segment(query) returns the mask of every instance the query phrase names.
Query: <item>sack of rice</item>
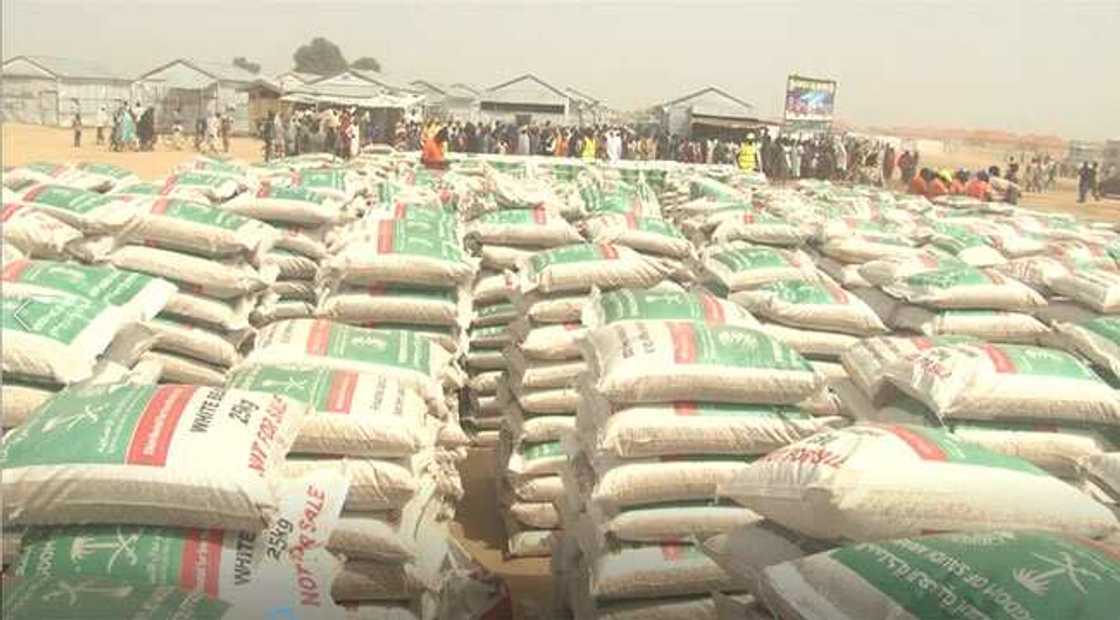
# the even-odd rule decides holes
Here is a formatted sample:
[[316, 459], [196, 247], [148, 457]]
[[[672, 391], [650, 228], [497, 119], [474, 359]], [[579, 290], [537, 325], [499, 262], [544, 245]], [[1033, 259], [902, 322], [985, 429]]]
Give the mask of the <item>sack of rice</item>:
[[506, 469], [510, 474], [520, 477], [532, 477], [558, 474], [567, 459], [566, 455], [560, 441], [537, 443], [520, 443], [512, 449], [506, 464]]
[[124, 184], [114, 189], [109, 195], [121, 197], [160, 197], [181, 199], [201, 203], [212, 203], [210, 196], [203, 187], [168, 185], [144, 182]]
[[887, 257], [867, 262], [859, 267], [859, 272], [872, 286], [885, 286], [917, 274], [933, 271], [956, 269], [967, 267], [966, 263], [952, 255], [944, 252], [925, 249], [918, 253]]
[[802, 355], [816, 360], [823, 359], [836, 359], [847, 349], [860, 340], [857, 336], [829, 331], [798, 329], [774, 323], [762, 323], [757, 329], [764, 334]]
[[517, 403], [523, 411], [536, 415], [561, 414], [574, 412], [581, 399], [579, 392], [574, 386], [551, 388], [533, 389], [519, 386], [514, 394]]
[[747, 327], [758, 327], [758, 322], [740, 306], [717, 297], [702, 290], [665, 292], [636, 289], [622, 289], [600, 293], [594, 290], [589, 302], [582, 311], [582, 324], [592, 330], [619, 322], [627, 321], [682, 320], [704, 322], [714, 324], [729, 324]]
[[0, 275], [6, 293], [22, 296], [37, 295], [44, 297], [64, 295], [100, 302], [119, 308], [123, 321], [149, 320], [161, 311], [175, 291], [175, 286], [168, 282], [138, 273], [70, 263], [23, 259], [5, 264]]
[[450, 355], [439, 345], [412, 331], [366, 329], [323, 320], [297, 319], [270, 324], [258, 333], [254, 350], [246, 357], [246, 364], [292, 364], [309, 365], [360, 372], [380, 373], [398, 380], [404, 385], [418, 390], [431, 402], [445, 407], [442, 386], [456, 387], [462, 382], [458, 371], [452, 367]]
[[572, 359], [548, 360], [531, 360], [518, 348], [512, 347], [503, 352], [508, 361], [509, 381], [515, 393], [525, 390], [564, 388], [574, 385], [576, 378], [586, 370], [586, 365], [578, 356]]
[[598, 540], [584, 546], [612, 546], [618, 543], [657, 543], [665, 541], [702, 540], [760, 520], [759, 516], [741, 507], [734, 505], [718, 505], [713, 502], [697, 501], [638, 507], [627, 509], [613, 515], [604, 515], [594, 510], [587, 514]]
[[505, 515], [505, 530], [508, 535], [508, 539], [504, 553], [504, 558], [529, 558], [538, 557], [543, 558], [551, 555], [554, 542], [557, 536], [557, 532], [553, 530], [526, 529], [514, 520]]
[[243, 391], [179, 385], [145, 386], [124, 383], [67, 389], [47, 402], [25, 425], [5, 436], [0, 452], [5, 524], [126, 523], [249, 530], [261, 529], [277, 507], [269, 486], [299, 429], [307, 407], [282, 397]]
[[1054, 328], [1057, 336], [1063, 340], [1064, 347], [1081, 355], [1100, 368], [1105, 369], [1115, 377], [1120, 377], [1120, 317], [1103, 316], [1091, 320], [1075, 323], [1057, 323]]
[[1098, 454], [1086, 457], [1080, 461], [1079, 468], [1081, 475], [1095, 484], [1116, 501], [1120, 502], [1120, 452], [1112, 452], [1104, 454]]
[[181, 291], [172, 295], [163, 309], [164, 315], [188, 320], [195, 323], [221, 330], [237, 330], [249, 328], [249, 317], [257, 302], [257, 296], [244, 296], [228, 300], [221, 300]]
[[983, 237], [970, 231], [966, 227], [954, 224], [933, 223], [934, 234], [931, 238], [932, 244], [941, 249], [952, 254], [962, 261], [973, 267], [988, 267], [1005, 263], [1006, 259], [1002, 253], [987, 243]]
[[481, 244], [507, 246], [524, 246], [536, 248], [547, 248], [571, 244], [582, 240], [578, 231], [562, 217], [547, 210], [541, 205], [532, 209], [519, 209], [499, 211], [485, 214], [469, 224], [467, 238], [476, 243]]
[[504, 271], [515, 270], [523, 261], [527, 260], [536, 253], [534, 250], [520, 247], [489, 245], [483, 245], [480, 252], [480, 265], [484, 268], [497, 271]]
[[272, 221], [303, 226], [318, 226], [336, 224], [340, 218], [340, 211], [336, 200], [305, 188], [295, 187], [287, 187], [263, 182], [257, 191], [244, 193], [222, 204], [221, 210], [260, 220]]
[[368, 560], [350, 560], [345, 563], [333, 582], [331, 593], [334, 600], [340, 602], [375, 601], [400, 601], [411, 600], [418, 597], [426, 591], [434, 589], [436, 584], [431, 583], [410, 563], [403, 564]]
[[40, 406], [57, 392], [57, 386], [51, 384], [17, 381], [6, 378], [4, 382], [0, 383], [0, 428], [7, 429], [18, 427], [28, 420], [36, 410]]
[[325, 231], [330, 229], [331, 226], [309, 227], [280, 223], [272, 225], [278, 235], [274, 244], [274, 248], [287, 250], [320, 261], [328, 256], [327, 246], [324, 242]]
[[481, 395], [489, 395], [495, 393], [498, 389], [499, 383], [503, 381], [503, 373], [500, 371], [488, 371], [475, 375], [469, 379], [468, 386], [473, 393]]
[[807, 398], [821, 387], [821, 380], [803, 358], [790, 348], [755, 330], [729, 325], [707, 326], [697, 322], [621, 322], [589, 333], [585, 354], [593, 384], [597, 391], [613, 403], [671, 402], [681, 400], [778, 404], [792, 404]]
[[703, 540], [700, 548], [733, 578], [751, 592], [757, 591], [762, 572], [767, 567], [799, 559], [834, 548], [832, 544], [803, 536], [768, 520], [757, 520], [722, 534]]
[[886, 368], [911, 360], [936, 346], [948, 345], [971, 342], [971, 338], [963, 336], [905, 337], [890, 336], [863, 339], [843, 352], [839, 359], [849, 377], [866, 396], [879, 403], [886, 402], [886, 398], [893, 391], [885, 375]]
[[883, 287], [885, 292], [914, 304], [943, 309], [978, 309], [1024, 311], [1045, 306], [1047, 301], [1029, 287], [992, 269], [965, 268], [919, 273]]
[[360, 457], [395, 457], [408, 455], [431, 443], [434, 437], [426, 422], [428, 407], [419, 394], [390, 378], [380, 375], [298, 365], [248, 365], [231, 372], [227, 380], [228, 387], [282, 395], [311, 405], [312, 413], [303, 424], [292, 448], [295, 453], [338, 455]]
[[146, 353], [141, 357], [141, 361], [147, 364], [152, 364], [160, 368], [160, 383], [179, 383], [219, 387], [224, 384], [228, 368], [212, 364], [186, 356], [154, 350]]
[[844, 288], [859, 288], [873, 286], [860, 274], [860, 269], [863, 265], [841, 263], [831, 258], [824, 257], [817, 260], [817, 265], [821, 272], [822, 272], [834, 280]]
[[597, 402], [584, 401], [579, 412], [578, 424], [582, 432], [588, 433], [595, 450], [615, 455], [619, 458], [636, 459], [662, 456], [747, 454], [762, 455], [826, 429], [843, 425], [841, 418], [812, 416], [792, 407], [688, 402], [631, 406], [612, 411], [606, 410]]
[[315, 260], [297, 253], [281, 249], [274, 249], [263, 255], [260, 261], [262, 265], [268, 265], [275, 268], [279, 278], [288, 279], [304, 280], [309, 281], [314, 279], [318, 271], [318, 264]]
[[773, 321], [800, 328], [839, 332], [865, 336], [888, 331], [874, 311], [859, 298], [849, 293], [824, 275], [815, 281], [809, 282], [802, 280], [783, 280], [762, 285], [756, 288], [731, 294], [730, 300], [743, 306], [753, 313]]
[[216, 203], [226, 202], [242, 190], [243, 185], [239, 180], [228, 176], [203, 172], [182, 172], [165, 177], [155, 182], [157, 186], [162, 188], [159, 193], [169, 194], [174, 193], [174, 189], [189, 190], [205, 197], [209, 202]]
[[275, 282], [269, 287], [265, 296], [272, 295], [280, 300], [287, 301], [291, 301], [296, 300], [311, 303], [317, 303], [321, 291], [313, 282], [305, 280], [283, 279]]
[[112, 186], [112, 181], [103, 175], [88, 171], [81, 166], [47, 162], [32, 162], [21, 165], [4, 169], [4, 181], [6, 186], [16, 186], [37, 183], [50, 183], [92, 192], [105, 192]]
[[1050, 256], [1033, 256], [1029, 257], [1016, 259], [994, 268], [1005, 275], [1029, 286], [1037, 291], [1049, 293], [1052, 282], [1057, 278], [1070, 273], [1070, 267]]
[[994, 452], [1022, 459], [1064, 480], [1074, 480], [1077, 476], [1078, 462], [1091, 457], [1120, 449], [1120, 432], [1104, 427], [1061, 426], [1050, 423], [1006, 423], [971, 421], [950, 422], [947, 427], [956, 438], [988, 449]]
[[160, 197], [156, 198], [141, 198], [134, 201], [136, 215], [120, 236], [120, 241], [214, 257], [234, 255], [254, 256], [272, 247], [277, 235], [276, 231], [262, 222], [246, 218], [206, 204]]
[[1031, 346], [984, 343], [964, 343], [936, 346], [915, 357], [884, 367], [884, 374], [892, 384], [925, 404], [940, 418], [986, 420], [1061, 421], [1077, 423], [1120, 424], [1120, 397], [1082, 361], [1063, 351]]
[[1105, 314], [1120, 312], [1120, 272], [1100, 269], [1080, 269], [1055, 278], [1051, 283], [1052, 291], [1085, 305], [1094, 310]]
[[555, 529], [559, 527], [559, 515], [551, 502], [538, 503], [516, 502], [507, 507], [509, 515], [521, 524], [529, 528], [538, 529]]
[[557, 475], [546, 475], [544, 476], [537, 476], [506, 479], [504, 483], [509, 485], [511, 493], [519, 500], [530, 502], [554, 502], [562, 496], [564, 491], [561, 477]]
[[768, 214], [748, 210], [736, 211], [733, 218], [725, 219], [716, 227], [711, 236], [713, 242], [721, 244], [737, 241], [743, 241], [765, 245], [786, 246], [798, 246], [803, 244], [809, 239], [809, 232], [794, 222]]
[[507, 328], [520, 354], [529, 359], [545, 361], [557, 361], [579, 359], [581, 352], [579, 344], [588, 331], [577, 322], [570, 322], [540, 325], [535, 325], [530, 321], [523, 319], [510, 324]]
[[354, 172], [341, 168], [328, 168], [313, 169], [308, 168], [279, 175], [273, 175], [267, 178], [265, 183], [281, 187], [296, 188], [305, 190], [341, 203], [348, 203], [363, 191], [361, 178]]
[[20, 203], [13, 202], [4, 204], [0, 210], [0, 232], [7, 251], [9, 245], [32, 257], [39, 258], [57, 258], [64, 257], [68, 246], [74, 242], [82, 239], [83, 235], [81, 231], [47, 214]]
[[515, 277], [511, 272], [495, 273], [483, 271], [473, 286], [472, 293], [473, 304], [476, 308], [496, 303], [511, 301], [510, 294], [516, 283]]
[[13, 573], [22, 578], [41, 577], [61, 579], [108, 579], [123, 585], [169, 585], [234, 602], [278, 605], [287, 596], [298, 600], [302, 612], [319, 618], [317, 612], [334, 606], [327, 593], [338, 563], [323, 552], [341, 512], [346, 493], [346, 478], [341, 471], [323, 470], [298, 479], [285, 480], [278, 486], [279, 509], [263, 532], [188, 529], [134, 525], [83, 525], [47, 528], [30, 528], [23, 537], [23, 554]]
[[1089, 540], [1060, 534], [1017, 531], [994, 531], [974, 534], [944, 534], [854, 545], [764, 569], [758, 595], [778, 616], [822, 620], [858, 620], [870, 618], [912, 618], [916, 620], [939, 620], [947, 618], [989, 618], [1003, 620], [1018, 618], [1061, 618], [1069, 620], [1093, 620], [1115, 616], [1117, 586], [1120, 582], [1120, 565], [1115, 550]]
[[[755, 457], [740, 455], [697, 455], [678, 457], [654, 457], [647, 459], [631, 459], [621, 460], [601, 455], [591, 460], [591, 467], [596, 471], [594, 480], [584, 495], [590, 508], [609, 515], [630, 507], [647, 506], [669, 502], [708, 501], [716, 497], [718, 488], [730, 482], [749, 467]], [[569, 494], [583, 486], [566, 489]]]
[[165, 318], [158, 318], [146, 323], [158, 336], [157, 350], [193, 358], [220, 367], [231, 367], [241, 360], [240, 348], [251, 335], [251, 331], [244, 330], [220, 333], [187, 323]]
[[575, 416], [566, 413], [559, 415], [536, 415], [528, 417], [526, 413], [517, 408], [513, 413], [507, 413], [505, 421], [506, 428], [510, 429], [514, 436], [525, 442], [535, 443], [561, 440], [575, 429]]
[[475, 308], [474, 317], [470, 324], [474, 327], [486, 327], [500, 325], [506, 325], [517, 318], [518, 314], [518, 310], [514, 307], [513, 303], [507, 302], [500, 302]]
[[891, 318], [890, 325], [894, 328], [931, 336], [955, 335], [966, 336], [994, 342], [1028, 344], [1045, 344], [1051, 333], [1050, 329], [1029, 314], [995, 310], [932, 310], [918, 306], [900, 305]]
[[520, 266], [520, 293], [527, 294], [549, 295], [555, 293], [590, 291], [593, 287], [608, 288], [642, 288], [656, 285], [665, 275], [665, 270], [660, 264], [628, 248], [605, 244], [576, 244], [536, 253]]
[[549, 324], [576, 323], [580, 321], [582, 309], [587, 303], [590, 297], [588, 293], [582, 293], [571, 295], [540, 297], [534, 296], [522, 297], [519, 293], [515, 293], [514, 314], [511, 321], [519, 316], [528, 317], [530, 325], [539, 324]]
[[274, 267], [263, 266], [258, 270], [241, 261], [218, 261], [167, 250], [135, 245], [129, 245], [116, 250], [109, 256], [109, 262], [119, 269], [139, 272], [167, 279], [181, 284], [180, 288], [185, 292], [221, 299], [231, 299], [264, 290], [276, 279], [276, 271]]
[[870, 231], [855, 231], [851, 234], [826, 239], [819, 247], [821, 254], [828, 256], [842, 263], [850, 263], [859, 264], [871, 261], [899, 257], [913, 256], [919, 252], [914, 240], [910, 237], [894, 233], [877, 233]]
[[319, 470], [334, 470], [345, 462], [345, 472], [349, 481], [349, 491], [344, 502], [344, 511], [358, 513], [392, 511], [402, 509], [418, 492], [424, 472], [423, 467], [417, 463], [417, 459], [398, 458], [392, 459], [335, 458], [304, 456], [291, 456], [282, 463], [281, 470], [285, 478], [298, 478]]
[[754, 246], [739, 243], [726, 246], [716, 246], [704, 252], [701, 257], [701, 269], [721, 291], [734, 292], [755, 287], [772, 282], [795, 279], [813, 280], [819, 277], [810, 258], [802, 252], [762, 246]]
[[15, 193], [13, 199], [5, 201], [22, 204], [55, 218], [87, 234], [102, 234], [118, 232], [133, 220], [136, 213], [136, 207], [131, 196], [104, 195], [69, 187], [57, 185], [37, 185]]
[[315, 315], [316, 307], [313, 303], [301, 300], [292, 300], [278, 299], [265, 295], [257, 307], [250, 314], [250, 324], [256, 329], [278, 321], [306, 318], [311, 318]]
[[640, 217], [632, 213], [621, 214], [614, 213], [595, 216], [584, 223], [590, 240], [595, 243], [625, 246], [644, 253], [677, 258], [687, 258], [692, 254], [693, 246], [673, 224], [663, 219], [651, 217]]
[[606, 553], [594, 559], [591, 566], [590, 595], [598, 600], [651, 599], [707, 593], [727, 589], [731, 584], [730, 577], [698, 549], [692, 545], [677, 543], [663, 543], [659, 545], [630, 545], [618, 550]]
[[371, 323], [405, 323], [409, 324], [454, 326], [464, 321], [469, 309], [469, 300], [462, 290], [396, 285], [373, 285], [365, 287], [346, 286], [327, 295], [318, 309], [317, 316], [336, 321], [358, 324]]
[[375, 241], [351, 243], [325, 262], [324, 267], [328, 279], [354, 284], [394, 283], [448, 288], [469, 283], [474, 276], [475, 266], [473, 260], [464, 255], [458, 244], [435, 235], [425, 222], [413, 220], [382, 220]]
[[5, 376], [66, 384], [84, 380], [91, 375], [97, 357], [105, 350], [125, 323], [120, 309], [99, 301], [67, 296], [38, 296], [6, 291], [0, 305], [3, 346], [2, 367]]
[[829, 540], [872, 541], [920, 534], [931, 531], [984, 531], [1003, 527], [1045, 529], [1089, 537], [1102, 537], [1120, 528], [1120, 523], [1108, 510], [1074, 488], [1024, 460], [996, 453], [958, 438], [945, 431], [916, 426], [859, 424], [850, 427], [821, 433], [767, 455], [720, 488], [720, 493], [787, 528], [811, 537]]
[[503, 349], [514, 341], [505, 324], [469, 329], [468, 336], [471, 349]]
[[80, 172], [93, 177], [99, 177], [102, 181], [95, 191], [111, 191], [116, 187], [138, 182], [140, 178], [134, 173], [124, 168], [110, 164], [97, 162], [81, 162], [75, 166]]

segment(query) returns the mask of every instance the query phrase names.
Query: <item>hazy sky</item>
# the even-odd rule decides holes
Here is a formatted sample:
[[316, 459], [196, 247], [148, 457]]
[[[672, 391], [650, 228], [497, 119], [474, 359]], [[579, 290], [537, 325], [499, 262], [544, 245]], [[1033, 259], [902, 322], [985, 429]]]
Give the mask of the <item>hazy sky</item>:
[[228, 61], [241, 54], [261, 64], [270, 75], [290, 68], [292, 51], [314, 36], [322, 35], [338, 43], [349, 60], [371, 54], [394, 77], [466, 82], [487, 88], [528, 70], [557, 86], [572, 86], [623, 110], [653, 105], [708, 85], [716, 85], [754, 104], [764, 116], [779, 117], [786, 75], [792, 72], [837, 79], [836, 115], [855, 124], [908, 125], [981, 128], [1061, 134], [1073, 138], [1120, 138], [1120, 0], [971, 1], [955, 2], [804, 0], [757, 2], [473, 2], [380, 2], [349, 0], [83, 0], [2, 0], [3, 55], [38, 54], [85, 57], [138, 73], [178, 57]]

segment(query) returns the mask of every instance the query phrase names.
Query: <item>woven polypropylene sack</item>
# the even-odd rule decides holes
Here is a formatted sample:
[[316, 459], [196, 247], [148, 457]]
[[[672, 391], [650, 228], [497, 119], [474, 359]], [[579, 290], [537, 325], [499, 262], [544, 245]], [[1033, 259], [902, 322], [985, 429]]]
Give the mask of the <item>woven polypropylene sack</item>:
[[40, 406], [55, 394], [55, 390], [47, 384], [41, 384], [14, 382], [9, 379], [0, 384], [0, 427], [7, 429], [22, 425], [36, 410]]
[[0, 301], [3, 343], [2, 369], [5, 375], [21, 377], [34, 380], [68, 384], [83, 380], [90, 376], [97, 358], [106, 348], [124, 324], [120, 309], [97, 301], [65, 296], [40, 297], [32, 295], [17, 296], [5, 290], [6, 294]]
[[625, 321], [677, 320], [696, 321], [717, 324], [729, 324], [755, 328], [759, 325], [752, 315], [741, 307], [701, 290], [691, 291], [654, 291], [639, 289], [621, 289], [602, 293], [593, 293], [588, 303], [582, 311], [582, 323], [591, 330]]
[[819, 389], [821, 382], [808, 363], [797, 353], [758, 331], [734, 326], [708, 326], [699, 323], [668, 322], [640, 322], [617, 324], [594, 331], [588, 337], [587, 358], [591, 375], [598, 392], [614, 403], [661, 402], [683, 400], [780, 404], [792, 404], [804, 399]]
[[228, 300], [221, 300], [190, 293], [178, 292], [171, 296], [163, 310], [164, 314], [221, 330], [236, 330], [248, 328], [250, 315], [257, 302], [257, 296], [245, 296]]
[[1082, 361], [1063, 351], [1032, 346], [977, 343], [934, 347], [916, 357], [884, 368], [884, 373], [892, 384], [924, 403], [939, 416], [945, 418], [987, 420], [1041, 420], [1120, 425], [1120, 397]]
[[867, 262], [859, 267], [859, 273], [873, 286], [884, 286], [917, 274], [933, 271], [962, 268], [968, 265], [954, 256], [938, 251], [924, 250], [919, 253], [894, 256]]
[[701, 255], [701, 261], [704, 272], [723, 290], [732, 292], [755, 287], [772, 282], [795, 279], [813, 280], [818, 277], [816, 270], [810, 258], [802, 252], [739, 243], [722, 246], [716, 246]]
[[326, 296], [320, 305], [317, 315], [327, 319], [356, 324], [375, 323], [398, 323], [451, 326], [462, 324], [466, 321], [469, 309], [465, 292], [443, 288], [425, 288], [396, 285], [375, 285], [367, 287], [345, 287]]
[[251, 392], [178, 385], [152, 386], [113, 384], [66, 390], [47, 402], [29, 422], [5, 437], [0, 453], [5, 522], [16, 524], [117, 523], [123, 521], [140, 524], [256, 530], [266, 524], [276, 506], [269, 484], [295, 438], [307, 407], [282, 397]]
[[676, 258], [687, 258], [693, 254], [693, 246], [671, 222], [659, 218], [642, 217], [630, 213], [626, 214], [604, 214], [589, 219], [584, 223], [589, 237], [594, 243], [607, 243], [631, 248], [640, 252]]
[[454, 287], [468, 284], [474, 277], [476, 266], [473, 260], [465, 255], [455, 239], [440, 234], [431, 224], [416, 220], [382, 220], [376, 236], [370, 240], [350, 243], [324, 264], [325, 275], [330, 279], [353, 284], [393, 283], [426, 286]]
[[243, 194], [222, 204], [221, 208], [232, 213], [267, 221], [273, 221], [304, 226], [317, 226], [336, 223], [340, 217], [338, 202], [332, 198], [301, 188], [283, 187], [272, 184], [262, 184], [257, 191]]
[[1105, 369], [1115, 377], [1120, 377], [1120, 317], [1105, 316], [1078, 323], [1060, 323], [1055, 326], [1055, 331], [1064, 341], [1065, 347], [1082, 355], [1099, 367]]
[[[1061, 618], [1071, 620], [1092, 620], [1115, 616], [1115, 585], [1120, 579], [1120, 566], [1114, 550], [1089, 540], [1055, 534], [1003, 530], [976, 534], [947, 534], [856, 545], [773, 566], [764, 570], [759, 594], [766, 604], [782, 617], [828, 620], [859, 620], [869, 618], [901, 618], [924, 620], [973, 616], [1005, 620], [1016, 618]], [[939, 575], [930, 590], [916, 586], [910, 575]], [[968, 568], [960, 572], [944, 570], [942, 561]], [[886, 570], [886, 566], [906, 567], [906, 572]], [[991, 592], [999, 592], [999, 599], [993, 599]], [[935, 593], [953, 594], [952, 599]], [[1054, 573], [1069, 567], [1071, 572]]]
[[711, 238], [714, 243], [727, 243], [737, 241], [780, 246], [800, 246], [809, 238], [809, 233], [796, 223], [779, 217], [747, 210], [734, 212], [734, 217], [723, 219], [712, 233]]
[[117, 233], [134, 219], [136, 213], [136, 205], [132, 197], [113, 194], [107, 195], [59, 185], [37, 185], [17, 193], [10, 201], [24, 204], [44, 213], [86, 233]]
[[892, 337], [868, 338], [858, 342], [842, 353], [840, 360], [849, 377], [864, 394], [875, 401], [882, 402], [885, 391], [890, 391], [890, 385], [885, 375], [885, 369], [901, 362], [911, 360], [936, 346], [948, 345], [972, 341], [967, 337]]
[[581, 241], [580, 233], [559, 214], [551, 213], [542, 206], [532, 209], [520, 209], [500, 211], [485, 214], [470, 223], [467, 234], [467, 238], [481, 244], [507, 246], [522, 246], [539, 249], [565, 245]]
[[[345, 470], [349, 481], [349, 490], [343, 509], [348, 512], [376, 512], [402, 509], [416, 494], [420, 488], [419, 471], [406, 459], [377, 459], [347, 458]], [[283, 462], [281, 470], [285, 477], [297, 478], [316, 470], [337, 468], [344, 460], [326, 457], [292, 456]]]
[[591, 567], [591, 595], [600, 600], [644, 599], [690, 595], [722, 590], [731, 586], [731, 578], [710, 559], [694, 546], [677, 543], [664, 543], [659, 545], [630, 546], [601, 556], [594, 560]]
[[964, 268], [926, 272], [910, 276], [893, 284], [883, 287], [887, 293], [915, 304], [944, 309], [993, 309], [1015, 311], [1023, 311], [1046, 306], [1046, 301], [1039, 294], [1027, 286], [1004, 275], [993, 269], [979, 269], [968, 267]]
[[666, 274], [664, 268], [658, 263], [628, 248], [605, 244], [575, 244], [535, 254], [520, 266], [520, 291], [524, 294], [532, 292], [547, 294], [566, 292], [589, 291], [592, 287], [609, 288], [642, 288], [656, 285]]
[[17, 248], [30, 257], [43, 258], [58, 258], [64, 256], [68, 245], [82, 238], [82, 232], [71, 226], [32, 207], [16, 203], [4, 204], [0, 212], [0, 232], [5, 243]]
[[1051, 329], [1029, 314], [1018, 312], [995, 310], [933, 310], [913, 305], [899, 305], [892, 315], [889, 325], [896, 329], [932, 336], [966, 336], [994, 342], [1028, 344], [1045, 344], [1051, 333]]
[[1051, 283], [1051, 287], [1055, 292], [1079, 302], [1099, 312], [1106, 313], [1112, 313], [1120, 311], [1120, 273], [1101, 269], [1093, 270], [1077, 270], [1066, 275], [1055, 278]]
[[248, 330], [221, 333], [187, 323], [163, 318], [158, 318], [148, 322], [147, 326], [155, 331], [159, 339], [155, 349], [194, 358], [216, 366], [229, 367], [239, 363], [241, 359], [239, 348], [251, 334]]
[[238, 255], [252, 256], [267, 250], [273, 245], [278, 234], [276, 230], [261, 222], [238, 215], [210, 205], [169, 198], [145, 199], [134, 200], [136, 215], [120, 236], [121, 241], [214, 257]]
[[159, 381], [165, 383], [186, 383], [199, 385], [220, 387], [224, 384], [228, 368], [212, 364], [186, 356], [160, 351], [153, 350], [144, 354], [140, 360], [146, 364], [152, 364], [160, 369]]
[[754, 313], [769, 320], [800, 328], [839, 332], [865, 336], [884, 333], [889, 331], [873, 310], [859, 298], [846, 291], [825, 276], [815, 281], [785, 280], [766, 284], [752, 290], [733, 293], [729, 298]]
[[120, 269], [135, 271], [167, 279], [180, 284], [181, 291], [222, 299], [232, 299], [265, 290], [276, 278], [277, 272], [274, 268], [262, 267], [259, 271], [243, 261], [231, 260], [219, 261], [158, 248], [130, 245], [114, 251], [109, 258], [110, 263]]
[[133, 321], [151, 319], [162, 310], [177, 289], [169, 282], [138, 273], [77, 264], [24, 259], [4, 264], [0, 277], [4, 284], [5, 292], [21, 294], [66, 295], [104, 303], [119, 308], [123, 319]]
[[817, 360], [822, 359], [836, 359], [848, 348], [860, 340], [858, 336], [829, 331], [800, 329], [773, 323], [763, 323], [758, 327], [758, 331], [789, 347], [800, 354]]
[[312, 412], [304, 422], [291, 450], [298, 453], [370, 457], [397, 457], [411, 454], [432, 441], [431, 431], [425, 432], [425, 421], [428, 411], [428, 405], [418, 393], [383, 375], [294, 365], [254, 365], [241, 367], [227, 377], [228, 387], [279, 394], [311, 405]]
[[875, 541], [936, 531], [980, 532], [998, 528], [1040, 528], [1088, 537], [1104, 536], [1120, 528], [1120, 523], [1107, 509], [1073, 487], [1021, 459], [999, 454], [955, 437], [944, 431], [915, 426], [859, 424], [848, 428], [825, 432], [774, 452], [760, 460], [720, 489], [720, 493], [789, 529], [811, 537], [830, 540]]

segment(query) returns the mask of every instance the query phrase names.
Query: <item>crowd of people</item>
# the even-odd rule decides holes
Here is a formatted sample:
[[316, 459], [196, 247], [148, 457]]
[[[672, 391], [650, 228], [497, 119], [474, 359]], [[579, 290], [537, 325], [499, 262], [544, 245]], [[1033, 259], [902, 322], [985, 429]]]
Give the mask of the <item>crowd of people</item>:
[[317, 111], [310, 108], [299, 109], [287, 115], [270, 112], [256, 130], [263, 141], [266, 159], [312, 152], [329, 152], [344, 158], [354, 157], [364, 145], [384, 142], [380, 124], [375, 122], [370, 110], [361, 111], [351, 108], [324, 108]]

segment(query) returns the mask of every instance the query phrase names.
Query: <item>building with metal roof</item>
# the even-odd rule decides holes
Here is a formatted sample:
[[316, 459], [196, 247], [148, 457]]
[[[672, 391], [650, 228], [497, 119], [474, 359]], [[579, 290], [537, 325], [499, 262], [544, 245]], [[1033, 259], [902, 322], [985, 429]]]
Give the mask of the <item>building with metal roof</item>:
[[479, 90], [463, 83], [456, 83], [448, 84], [427, 80], [419, 80], [410, 81], [410, 86], [420, 91], [425, 97], [424, 110], [425, 118], [451, 119], [474, 122], [479, 121]]
[[726, 136], [730, 134], [740, 134], [752, 129], [765, 126], [780, 126], [781, 122], [762, 119], [757, 114], [753, 105], [714, 86], [710, 86], [655, 106], [653, 111], [663, 128], [671, 134], [693, 137], [703, 137]]
[[180, 58], [156, 67], [140, 76], [136, 84], [137, 93], [145, 104], [155, 105], [157, 129], [165, 132], [170, 126], [173, 118], [177, 115], [190, 126], [200, 117], [216, 112], [232, 112], [234, 133], [246, 133], [250, 132], [249, 95], [248, 90], [257, 82], [259, 76], [231, 63], [211, 62]]
[[524, 74], [492, 87], [480, 94], [480, 118], [487, 121], [499, 121], [521, 125], [532, 123], [551, 122], [555, 124], [567, 125], [578, 121], [574, 114], [574, 104], [572, 95], [546, 82], [532, 74]]
[[0, 91], [0, 121], [62, 126], [69, 126], [75, 112], [80, 110], [85, 126], [92, 126], [96, 121], [98, 109], [104, 106], [108, 114], [132, 98], [132, 77], [92, 61], [52, 56], [22, 55], [4, 60], [1, 71], [3, 87]]

